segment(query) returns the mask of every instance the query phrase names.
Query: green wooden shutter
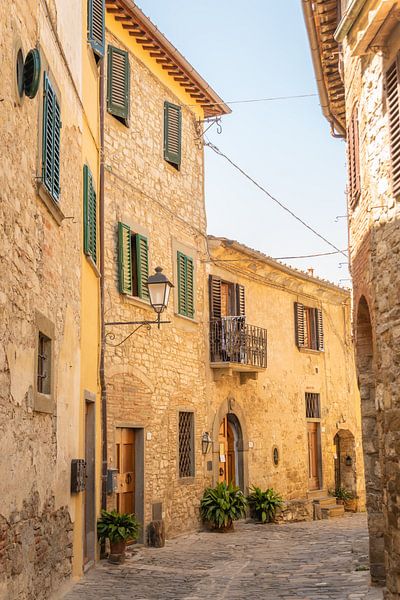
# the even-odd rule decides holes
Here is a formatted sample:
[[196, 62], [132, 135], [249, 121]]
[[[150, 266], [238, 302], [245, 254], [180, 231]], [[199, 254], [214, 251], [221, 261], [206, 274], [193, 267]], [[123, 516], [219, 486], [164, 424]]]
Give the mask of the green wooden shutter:
[[129, 117], [130, 95], [130, 69], [128, 53], [118, 48], [112, 46], [108, 46], [108, 60], [107, 99], [107, 110], [126, 124]]
[[294, 305], [295, 319], [295, 332], [296, 344], [299, 348], [304, 347], [305, 343], [304, 326], [304, 305], [295, 301]]
[[177, 256], [177, 263], [178, 285], [178, 313], [182, 315], [187, 315], [186, 301], [186, 285], [185, 262], [185, 255], [178, 251]]
[[186, 268], [186, 304], [187, 316], [193, 319], [194, 315], [194, 267], [193, 260], [191, 257], [185, 256]]
[[97, 207], [96, 194], [92, 175], [87, 165], [84, 165], [84, 205], [83, 209], [84, 215], [84, 250], [85, 254], [90, 255], [95, 263], [97, 262]]
[[149, 272], [148, 242], [146, 237], [140, 234], [136, 234], [135, 239], [136, 246], [137, 276], [137, 282], [138, 296], [144, 299], [149, 300], [149, 293], [147, 283]]
[[95, 54], [100, 57], [104, 56], [105, 42], [105, 0], [88, 0], [88, 40]]
[[128, 294], [132, 295], [133, 291], [132, 284], [132, 265], [131, 234], [130, 227], [127, 225], [120, 222], [118, 224], [118, 256], [119, 278], [119, 291], [124, 294]]
[[182, 121], [181, 108], [178, 106], [166, 101], [164, 104], [164, 159], [179, 168], [181, 161], [181, 148], [182, 126]]
[[322, 310], [320, 309], [315, 309], [316, 316], [317, 334], [317, 349], [320, 351], [324, 351], [324, 338], [323, 317]]
[[57, 97], [46, 73], [44, 75], [44, 94], [43, 117], [42, 163], [42, 180], [46, 188], [54, 200], [58, 201], [60, 196], [60, 144], [61, 122], [61, 116], [59, 103]]

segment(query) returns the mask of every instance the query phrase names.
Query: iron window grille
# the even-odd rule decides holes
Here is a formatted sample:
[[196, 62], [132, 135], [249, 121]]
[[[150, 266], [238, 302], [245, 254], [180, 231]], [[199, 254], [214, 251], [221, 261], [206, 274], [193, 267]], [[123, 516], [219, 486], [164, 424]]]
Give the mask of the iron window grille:
[[194, 424], [193, 413], [189, 412], [179, 412], [179, 478], [194, 477]]
[[317, 419], [321, 418], [320, 407], [320, 394], [316, 393], [305, 393], [306, 411], [306, 418], [312, 418]]
[[37, 391], [44, 394], [51, 394], [50, 364], [51, 356], [51, 340], [41, 332], [39, 332], [38, 341], [37, 370]]

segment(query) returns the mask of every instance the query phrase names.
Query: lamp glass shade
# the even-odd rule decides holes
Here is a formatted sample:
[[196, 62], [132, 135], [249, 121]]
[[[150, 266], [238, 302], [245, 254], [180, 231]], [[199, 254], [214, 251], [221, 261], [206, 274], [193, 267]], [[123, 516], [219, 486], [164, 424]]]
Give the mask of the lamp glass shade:
[[208, 432], [204, 432], [202, 438], [202, 452], [203, 454], [207, 454], [210, 448], [212, 441], [212, 440]]
[[162, 269], [158, 266], [156, 269], [156, 274], [149, 277], [147, 282], [151, 304], [156, 313], [160, 314], [162, 312], [167, 308], [170, 294], [170, 290], [173, 286], [166, 276], [162, 274]]

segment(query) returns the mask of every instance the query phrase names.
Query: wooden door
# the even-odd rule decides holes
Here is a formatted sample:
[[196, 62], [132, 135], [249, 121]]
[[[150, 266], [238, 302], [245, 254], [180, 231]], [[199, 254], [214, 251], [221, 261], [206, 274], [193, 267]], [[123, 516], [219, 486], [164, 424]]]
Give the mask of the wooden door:
[[219, 473], [218, 482], [227, 481], [228, 472], [227, 469], [228, 450], [227, 429], [227, 417], [225, 416], [220, 425], [219, 436]]
[[86, 473], [86, 486], [84, 494], [85, 530], [84, 541], [84, 565], [95, 559], [96, 529], [95, 496], [95, 404], [92, 402], [86, 402], [85, 411], [85, 451]]
[[116, 496], [117, 502], [117, 511], [124, 513], [133, 513], [135, 509], [134, 501], [135, 483], [135, 434], [134, 429], [128, 428], [116, 428], [116, 462], [118, 471], [117, 480], [118, 488]]
[[319, 472], [320, 470], [318, 430], [319, 424], [315, 422], [307, 422], [308, 432], [308, 449], [309, 471], [309, 489], [312, 490], [320, 489]]
[[227, 469], [228, 483], [232, 482], [234, 486], [236, 484], [236, 472], [235, 449], [235, 438], [231, 423], [227, 422], [227, 442], [228, 446], [227, 461]]

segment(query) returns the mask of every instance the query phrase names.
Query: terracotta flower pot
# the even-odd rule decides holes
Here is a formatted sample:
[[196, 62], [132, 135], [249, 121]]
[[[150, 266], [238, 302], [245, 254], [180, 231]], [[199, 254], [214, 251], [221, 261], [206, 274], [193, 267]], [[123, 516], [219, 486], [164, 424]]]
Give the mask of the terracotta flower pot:
[[357, 512], [357, 499], [355, 498], [347, 500], [346, 500], [344, 504], [345, 506], [345, 510], [351, 512]]
[[112, 542], [110, 540], [110, 550], [109, 561], [113, 563], [120, 563], [124, 562], [125, 556], [126, 545], [126, 541]]

